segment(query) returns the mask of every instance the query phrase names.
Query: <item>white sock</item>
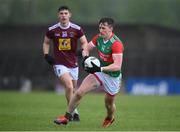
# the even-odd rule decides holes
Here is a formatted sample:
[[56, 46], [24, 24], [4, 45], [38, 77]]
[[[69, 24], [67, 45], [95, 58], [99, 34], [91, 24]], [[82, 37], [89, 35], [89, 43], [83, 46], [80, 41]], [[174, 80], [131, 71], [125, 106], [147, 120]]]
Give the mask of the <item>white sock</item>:
[[74, 113], [79, 114], [77, 109], [75, 109], [72, 113], [72, 115], [76, 114]]

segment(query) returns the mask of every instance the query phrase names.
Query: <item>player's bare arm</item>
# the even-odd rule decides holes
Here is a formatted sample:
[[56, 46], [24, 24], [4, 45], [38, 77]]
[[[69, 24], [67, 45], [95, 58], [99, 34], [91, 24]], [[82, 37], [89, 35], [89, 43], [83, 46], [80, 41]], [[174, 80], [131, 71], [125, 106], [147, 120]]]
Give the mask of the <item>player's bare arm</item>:
[[88, 46], [88, 42], [84, 34], [80, 39], [82, 50], [83, 48], [82, 54], [83, 58], [85, 56], [89, 56], [89, 51], [87, 47]]
[[122, 53], [118, 54], [112, 54], [113, 59], [114, 63], [112, 63], [112, 64], [105, 67], [101, 67], [101, 71], [116, 71], [121, 70], [122, 65], [123, 55]]
[[44, 38], [43, 47], [43, 51], [44, 55], [47, 54], [49, 54], [50, 43], [50, 39], [46, 36]]
[[[96, 47], [94, 45], [91, 40], [86, 46], [86, 49], [88, 53], [89, 53], [92, 49]], [[88, 54], [88, 55], [89, 55], [90, 54]]]
[[54, 65], [55, 61], [54, 58], [49, 55], [50, 41], [50, 40], [46, 35], [44, 38], [43, 47], [43, 51], [45, 60], [51, 65]]

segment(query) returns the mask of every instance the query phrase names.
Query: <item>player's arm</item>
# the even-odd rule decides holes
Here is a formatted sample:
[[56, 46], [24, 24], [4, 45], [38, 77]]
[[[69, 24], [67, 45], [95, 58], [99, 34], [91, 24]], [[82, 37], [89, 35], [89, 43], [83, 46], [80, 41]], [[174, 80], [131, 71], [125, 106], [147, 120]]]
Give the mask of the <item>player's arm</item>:
[[46, 35], [44, 38], [43, 47], [43, 51], [44, 55], [47, 54], [49, 54], [50, 44], [50, 40]]
[[81, 41], [83, 52], [82, 50], [82, 55], [83, 57], [88, 56], [89, 56], [89, 53], [95, 46], [91, 40], [88, 44], [86, 37], [84, 36], [86, 35], [82, 36], [80, 39], [80, 43]]
[[96, 40], [98, 36], [99, 35], [95, 35], [92, 40], [88, 43], [85, 35], [83, 35], [80, 39], [80, 43], [81, 41], [83, 51], [82, 52], [82, 56], [84, 57], [84, 61], [89, 55], [89, 53], [95, 46], [96, 48]]
[[43, 47], [43, 51], [45, 60], [51, 65], [53, 65], [55, 62], [54, 58], [49, 55], [50, 44], [50, 40], [46, 35], [44, 38]]
[[107, 66], [101, 67], [96, 66], [94, 63], [92, 63], [93, 67], [91, 68], [86, 68], [85, 70], [89, 73], [99, 72], [106, 71], [116, 71], [121, 70], [123, 58], [123, 47], [122, 43], [121, 43], [118, 41], [116, 41], [112, 46], [112, 55], [113, 63]]
[[[83, 52], [82, 50], [83, 61], [82, 64], [84, 68], [84, 62], [89, 56], [90, 49], [91, 50], [95, 47], [92, 43], [92, 42], [91, 40], [88, 44], [87, 39], [86, 42], [84, 41], [83, 40], [84, 44], [82, 46]], [[85, 36], [85, 38], [86, 38], [86, 37]], [[85, 40], [85, 39], [84, 38], [84, 40]], [[81, 40], [80, 39], [80, 41], [81, 41]]]
[[114, 54], [112, 55], [114, 63], [113, 63], [110, 65], [105, 67], [101, 67], [101, 71], [116, 71], [121, 70], [123, 58], [123, 54], [122, 53], [120, 54]]
[[101, 71], [116, 71], [121, 70], [123, 58], [123, 51], [124, 49], [122, 43], [119, 41], [117, 41], [113, 43], [112, 48], [112, 55], [113, 63], [107, 66], [103, 67], [101, 67]]
[[103, 67], [99, 67], [97, 66], [93, 63], [90, 63], [94, 66], [91, 68], [86, 67], [85, 70], [86, 72], [91, 73], [97, 72], [108, 71], [116, 71], [121, 70], [123, 55], [124, 54], [113, 54], [113, 57], [114, 63], [111, 64], [111, 65]]
[[87, 51], [89, 52], [94, 48], [96, 47], [96, 41], [99, 35], [97, 33], [97, 36], [96, 34], [88, 44], [86, 48]]
[[82, 51], [82, 55], [83, 57], [88, 56], [89, 56], [89, 51], [87, 45], [88, 47], [88, 42], [86, 36], [84, 34], [80, 39]]

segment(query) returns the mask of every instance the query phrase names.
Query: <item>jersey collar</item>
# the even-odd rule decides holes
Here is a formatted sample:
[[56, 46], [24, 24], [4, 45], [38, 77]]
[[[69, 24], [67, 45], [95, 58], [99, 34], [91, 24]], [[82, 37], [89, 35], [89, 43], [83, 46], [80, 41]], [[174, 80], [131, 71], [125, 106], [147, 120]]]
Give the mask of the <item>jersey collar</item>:
[[113, 36], [114, 34], [113, 31], [108, 39], [109, 41]]
[[68, 29], [70, 27], [71, 23], [70, 21], [69, 24], [65, 27], [63, 27], [60, 23], [59, 21], [58, 26], [62, 29]]

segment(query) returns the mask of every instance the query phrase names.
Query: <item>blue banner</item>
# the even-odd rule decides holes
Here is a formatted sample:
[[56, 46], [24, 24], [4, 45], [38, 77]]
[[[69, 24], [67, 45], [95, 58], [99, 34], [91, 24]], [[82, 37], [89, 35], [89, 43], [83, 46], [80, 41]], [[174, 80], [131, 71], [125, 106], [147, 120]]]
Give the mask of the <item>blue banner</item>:
[[126, 81], [126, 93], [132, 94], [135, 95], [167, 95], [180, 94], [180, 80], [175, 78], [128, 78]]

